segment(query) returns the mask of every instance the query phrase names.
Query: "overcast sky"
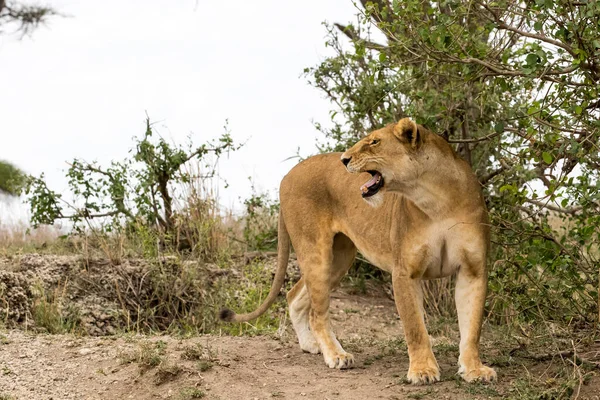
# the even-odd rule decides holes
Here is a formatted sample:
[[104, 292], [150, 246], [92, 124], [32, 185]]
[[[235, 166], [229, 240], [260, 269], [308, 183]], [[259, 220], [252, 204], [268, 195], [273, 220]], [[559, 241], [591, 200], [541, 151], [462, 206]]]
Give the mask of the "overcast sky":
[[[250, 196], [250, 175], [259, 189], [275, 192], [281, 179], [297, 161], [286, 158], [296, 154], [298, 146], [304, 155], [314, 153], [317, 134], [311, 121], [327, 122], [330, 105], [301, 75], [304, 68], [316, 65], [330, 53], [324, 44], [326, 31], [321, 22], [349, 22], [356, 11], [351, 0], [269, 1], [138, 0], [116, 1], [51, 0], [46, 3], [69, 17], [55, 17], [29, 37], [19, 40], [13, 35], [0, 36], [0, 157], [36, 175], [44, 172], [50, 187], [66, 194], [65, 163], [75, 157], [104, 163], [124, 157], [132, 145], [132, 137], [143, 133], [146, 111], [162, 136], [181, 144], [191, 134], [197, 144], [221, 135], [226, 118], [235, 141], [248, 141], [243, 149], [222, 160], [219, 172], [231, 186], [220, 191], [221, 205], [240, 209], [240, 199]], [[15, 216], [21, 212], [12, 207], [0, 209], [0, 219], [6, 221], [9, 210]]]

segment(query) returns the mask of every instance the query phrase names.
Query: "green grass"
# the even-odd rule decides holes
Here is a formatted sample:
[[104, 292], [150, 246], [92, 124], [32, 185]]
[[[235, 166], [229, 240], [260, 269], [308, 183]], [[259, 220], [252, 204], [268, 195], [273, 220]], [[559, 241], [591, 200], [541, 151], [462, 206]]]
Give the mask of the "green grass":
[[71, 333], [75, 333], [79, 330], [80, 324], [79, 310], [71, 304], [62, 305], [66, 293], [65, 288], [59, 286], [48, 294], [40, 282], [35, 285], [35, 291], [37, 295], [33, 302], [32, 309], [32, 316], [37, 327], [44, 328], [47, 332], [52, 334]]
[[138, 363], [141, 374], [150, 369], [158, 366], [164, 363], [166, 360], [165, 356], [167, 344], [163, 341], [159, 341], [155, 342], [148, 342], [146, 341], [138, 343], [137, 348], [131, 351], [121, 353], [118, 357], [122, 364]]
[[[265, 266], [263, 262], [256, 260], [245, 267], [243, 271], [243, 281], [235, 286], [224, 287], [226, 302], [226, 307], [240, 314], [254, 311], [264, 301], [268, 294], [272, 281], [272, 276], [271, 269]], [[220, 332], [236, 336], [251, 336], [269, 334], [275, 333], [279, 329], [281, 316], [285, 314], [287, 307], [284, 295], [280, 297], [263, 315], [252, 321], [243, 323], [222, 323], [219, 327]]]
[[181, 389], [179, 395], [179, 399], [181, 400], [200, 399], [205, 397], [206, 396], [205, 392], [204, 392], [200, 389], [192, 387], [188, 387]]
[[412, 399], [423, 399], [427, 397], [425, 396], [428, 396], [433, 393], [433, 388], [431, 387], [428, 388], [422, 391], [416, 392], [411, 393], [407, 395], [407, 398]]

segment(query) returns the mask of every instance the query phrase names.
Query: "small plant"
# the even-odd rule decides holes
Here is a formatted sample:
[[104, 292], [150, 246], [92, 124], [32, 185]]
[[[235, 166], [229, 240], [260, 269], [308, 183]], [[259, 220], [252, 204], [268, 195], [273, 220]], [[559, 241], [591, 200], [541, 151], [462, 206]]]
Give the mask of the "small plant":
[[216, 359], [212, 354], [209, 347], [205, 349], [202, 345], [198, 343], [194, 346], [186, 346], [183, 351], [180, 358], [187, 360], [193, 360], [198, 361], [196, 365], [199, 371], [204, 372], [210, 370], [213, 366]]
[[165, 357], [166, 343], [163, 341], [159, 341], [155, 342], [140, 342], [135, 350], [131, 352], [126, 352], [119, 355], [119, 358], [122, 364], [137, 363], [141, 374], [145, 373], [148, 370], [158, 366], [165, 362], [166, 358]]
[[197, 363], [197, 367], [200, 372], [205, 372], [213, 368], [213, 362], [209, 360], [202, 360]]
[[161, 362], [156, 371], [154, 378], [154, 382], [157, 386], [176, 379], [182, 370], [178, 365], [167, 362]]
[[186, 346], [183, 350], [182, 355], [181, 353], [181, 358], [185, 360], [199, 360], [203, 358], [204, 356], [204, 350], [200, 344], [196, 344], [195, 346]]
[[199, 399], [203, 398], [207, 395], [201, 389], [190, 387], [185, 388], [181, 389], [180, 394], [180, 400]]
[[433, 388], [430, 387], [422, 391], [416, 392], [411, 393], [407, 395], [407, 398], [414, 399], [423, 399], [433, 393]]
[[277, 235], [278, 229], [277, 220], [279, 209], [279, 203], [271, 198], [268, 193], [257, 193], [252, 183], [252, 196], [243, 202], [246, 208], [245, 223], [243, 231], [243, 237], [249, 249], [262, 251], [269, 250], [275, 250], [277, 243]]
[[436, 354], [447, 355], [453, 355], [458, 356], [459, 351], [459, 347], [457, 344], [453, 343], [438, 343], [434, 348], [434, 350]]
[[36, 326], [46, 329], [50, 334], [69, 333], [74, 332], [80, 325], [79, 311], [73, 306], [63, 306], [63, 300], [65, 296], [67, 287], [67, 280], [63, 284], [59, 284], [52, 292], [47, 293], [41, 283], [35, 284], [35, 290], [37, 294], [32, 306], [32, 316]]

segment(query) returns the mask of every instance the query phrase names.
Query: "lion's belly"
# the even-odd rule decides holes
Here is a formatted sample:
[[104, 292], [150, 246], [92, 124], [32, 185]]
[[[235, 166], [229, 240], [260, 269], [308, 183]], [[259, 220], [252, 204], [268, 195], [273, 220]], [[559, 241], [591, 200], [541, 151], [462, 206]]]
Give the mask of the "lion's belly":
[[372, 264], [385, 271], [390, 272], [392, 271], [394, 261], [391, 252], [386, 253], [379, 251], [373, 251], [365, 248], [365, 246], [361, 249], [361, 245], [356, 245], [361, 254]]

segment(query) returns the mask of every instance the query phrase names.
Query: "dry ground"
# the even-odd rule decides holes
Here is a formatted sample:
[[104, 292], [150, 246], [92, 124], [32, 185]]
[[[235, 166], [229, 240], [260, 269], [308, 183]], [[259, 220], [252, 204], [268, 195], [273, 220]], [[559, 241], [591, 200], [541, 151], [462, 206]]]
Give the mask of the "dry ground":
[[[555, 366], [569, 365], [568, 361], [549, 357], [518, 356], [526, 350], [511, 348], [508, 338], [498, 345], [499, 335], [487, 329], [483, 341], [484, 359], [498, 369], [499, 382], [491, 385], [466, 384], [455, 377], [457, 353], [455, 330], [450, 323], [445, 325], [430, 321], [435, 351], [442, 370], [442, 382], [429, 386], [412, 386], [404, 382], [408, 360], [393, 302], [380, 291], [372, 296], [337, 293], [332, 301], [334, 324], [347, 350], [353, 352], [357, 360], [357, 367], [347, 371], [332, 370], [326, 367], [320, 355], [303, 354], [297, 345], [288, 323], [284, 321], [279, 332], [270, 336], [242, 337], [208, 335], [186, 338], [167, 336], [116, 335], [101, 337], [78, 337], [70, 335], [33, 334], [20, 330], [3, 331], [0, 342], [0, 399], [38, 400], [87, 399], [269, 399], [274, 398], [305, 399], [437, 399], [540, 398], [540, 393], [547, 392], [547, 398], [553, 398], [563, 390], [558, 375], [571, 372], [575, 378], [572, 397], [582, 399], [600, 399], [600, 381], [593, 367], [578, 381], [576, 377], [584, 369]], [[587, 349], [589, 356], [600, 351], [598, 347]]]

